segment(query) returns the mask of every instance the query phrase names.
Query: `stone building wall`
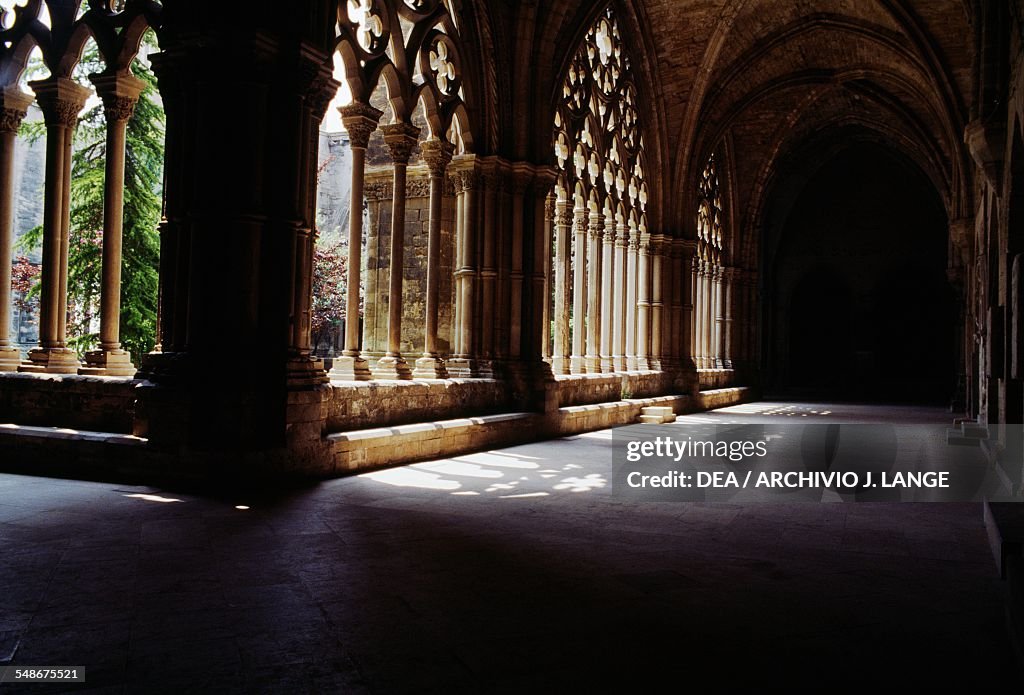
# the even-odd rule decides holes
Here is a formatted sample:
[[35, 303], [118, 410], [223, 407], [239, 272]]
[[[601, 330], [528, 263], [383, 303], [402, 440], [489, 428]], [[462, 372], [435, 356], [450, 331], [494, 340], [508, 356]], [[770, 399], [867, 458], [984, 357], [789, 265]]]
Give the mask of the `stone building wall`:
[[[45, 137], [31, 142], [23, 136], [16, 139], [13, 183], [15, 206], [13, 211], [15, 244], [14, 256], [25, 255], [34, 263], [41, 263], [41, 249], [36, 249], [26, 252], [17, 248], [17, 241], [28, 231], [42, 223], [43, 214], [45, 158]], [[38, 316], [18, 311], [16, 307], [12, 313], [11, 336], [20, 347], [26, 349], [35, 345], [38, 340]], [[33, 104], [24, 120], [26, 123], [42, 121], [42, 115], [38, 108]]]
[[[369, 356], [380, 357], [387, 351], [389, 292], [389, 276], [392, 212], [392, 167], [384, 166], [370, 169], [366, 175], [366, 192], [368, 211], [366, 258], [366, 296], [363, 332], [363, 349]], [[410, 362], [423, 352], [426, 290], [427, 248], [429, 225], [429, 181], [426, 166], [409, 166], [407, 185], [403, 287], [402, 353]], [[444, 355], [450, 351], [454, 296], [453, 274], [455, 204], [454, 191], [448, 181], [442, 207], [439, 321], [439, 348]]]
[[351, 184], [351, 152], [347, 133], [320, 131], [318, 161], [319, 169], [317, 199], [317, 225], [321, 243], [334, 244], [341, 242], [347, 244], [347, 237]]

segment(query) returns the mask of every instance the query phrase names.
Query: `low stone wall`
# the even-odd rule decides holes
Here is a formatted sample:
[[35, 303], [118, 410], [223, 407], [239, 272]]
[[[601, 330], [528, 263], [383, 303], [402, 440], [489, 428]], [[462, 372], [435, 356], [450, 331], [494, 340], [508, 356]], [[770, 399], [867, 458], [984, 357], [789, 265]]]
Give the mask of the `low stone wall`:
[[749, 389], [741, 387], [702, 392], [696, 398], [684, 395], [661, 396], [637, 399], [626, 399], [594, 404], [567, 406], [559, 409], [555, 418], [545, 423], [546, 431], [552, 435], [560, 436], [637, 423], [642, 409], [646, 407], [671, 407], [675, 413], [681, 414], [734, 405], [743, 402], [749, 395]]
[[0, 422], [24, 425], [34, 425], [126, 434], [133, 433], [136, 396], [135, 388], [140, 382], [128, 378], [14, 373], [0, 373]]
[[352, 471], [379, 468], [412, 462], [457, 455], [485, 449], [533, 441], [540, 436], [542, 416], [531, 413], [508, 413], [497, 415], [457, 419], [354, 431], [329, 435], [335, 462], [334, 471], [337, 476]]
[[505, 412], [510, 410], [505, 382], [489, 379], [452, 379], [446, 380], [386, 381], [349, 382], [344, 384], [333, 384], [328, 404], [326, 432], [337, 432], [376, 427], [442, 420], [459, 417], [484, 415]]
[[653, 371], [639, 371], [611, 374], [589, 374], [557, 375], [555, 379], [559, 407], [604, 403], [619, 401], [624, 399], [653, 397], [671, 390], [671, 378], [663, 372]]
[[640, 399], [628, 399], [595, 404], [567, 406], [559, 409], [556, 418], [546, 424], [549, 434], [562, 436], [637, 423], [643, 407], [653, 406], [670, 407], [677, 413], [685, 412], [690, 409], [691, 397], [679, 395]]
[[2, 469], [53, 475], [191, 479], [245, 472], [246, 476], [290, 474], [323, 477], [376, 468], [636, 423], [644, 406], [670, 407], [679, 414], [736, 404], [749, 397], [747, 388], [711, 389], [692, 395], [658, 395], [622, 398], [625, 393], [668, 392], [667, 376], [656, 371], [613, 375], [577, 375], [556, 378], [554, 386], [559, 407], [546, 413], [512, 412], [508, 383], [489, 379], [382, 381], [324, 385], [314, 390], [295, 394], [295, 403], [290, 403], [289, 446], [252, 462], [243, 454], [227, 458], [221, 453], [177, 452], [153, 446], [145, 439], [129, 435], [146, 420], [136, 396], [147, 382], [115, 378], [20, 374], [0, 374], [0, 424], [0, 441]]
[[729, 387], [735, 385], [735, 370], [731, 369], [702, 369], [698, 371], [698, 378], [701, 391], [715, 390]]
[[106, 432], [80, 431], [63, 428], [0, 424], [0, 459], [3, 471], [33, 475], [126, 481], [135, 479], [152, 480], [156, 472], [153, 461], [156, 457], [146, 448], [146, 440], [134, 436]]
[[701, 411], [725, 407], [743, 402], [749, 398], [750, 390], [745, 387], [732, 387], [699, 392], [693, 411]]

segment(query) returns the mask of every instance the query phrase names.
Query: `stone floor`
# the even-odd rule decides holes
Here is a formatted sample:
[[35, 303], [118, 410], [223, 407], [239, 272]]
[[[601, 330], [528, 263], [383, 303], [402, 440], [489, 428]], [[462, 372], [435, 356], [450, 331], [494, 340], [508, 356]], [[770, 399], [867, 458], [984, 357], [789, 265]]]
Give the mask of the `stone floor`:
[[[1002, 586], [989, 550], [978, 504], [800, 504], [765, 506], [627, 502], [609, 496], [610, 432], [598, 433], [382, 471], [269, 497], [237, 492], [204, 496], [150, 488], [0, 475], [0, 664], [85, 665], [88, 692], [174, 693], [207, 692], [357, 693], [560, 692], [639, 686], [667, 678], [674, 691], [696, 686], [712, 692], [739, 686], [834, 692], [896, 685], [972, 687], [1019, 681], [1004, 628]], [[835, 421], [946, 422], [948, 413], [921, 409], [760, 403], [682, 418], [687, 421], [795, 417]], [[66, 688], [22, 685], [23, 692], [58, 692]]]

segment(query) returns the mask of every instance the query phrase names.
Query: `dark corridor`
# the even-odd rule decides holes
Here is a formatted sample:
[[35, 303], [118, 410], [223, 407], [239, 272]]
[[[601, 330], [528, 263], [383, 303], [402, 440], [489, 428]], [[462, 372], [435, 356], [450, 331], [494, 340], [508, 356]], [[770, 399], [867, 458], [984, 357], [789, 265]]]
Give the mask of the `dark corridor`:
[[783, 395], [872, 402], [947, 403], [953, 392], [955, 368], [954, 297], [946, 279], [947, 221], [932, 184], [916, 168], [878, 145], [862, 143], [840, 151], [815, 170], [810, 167], [775, 188], [781, 194], [769, 218], [777, 220], [766, 236], [766, 337], [764, 351], [767, 392]]

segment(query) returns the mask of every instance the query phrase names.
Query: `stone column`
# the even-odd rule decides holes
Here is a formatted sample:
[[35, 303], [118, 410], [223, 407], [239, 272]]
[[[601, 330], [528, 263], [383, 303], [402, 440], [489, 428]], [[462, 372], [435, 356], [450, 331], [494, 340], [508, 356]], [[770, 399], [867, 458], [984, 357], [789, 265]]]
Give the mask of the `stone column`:
[[509, 357], [509, 339], [511, 319], [510, 307], [512, 262], [511, 258], [513, 229], [515, 222], [513, 208], [514, 190], [516, 186], [514, 175], [507, 162], [501, 161], [497, 167], [495, 217], [491, 222], [494, 242], [494, 299], [492, 303], [484, 304], [482, 313], [484, 330], [491, 335], [494, 366], [507, 367], [505, 363]]
[[664, 283], [663, 269], [664, 265], [664, 254], [666, 250], [666, 238], [662, 235], [651, 236], [652, 254], [652, 285], [651, 308], [651, 346], [649, 360], [649, 369], [661, 369], [661, 362], [663, 355], [663, 347], [665, 343], [663, 333], [667, 322], [664, 321], [664, 299], [663, 295]]
[[703, 343], [704, 365], [706, 369], [713, 369], [715, 365], [713, 349], [714, 319], [714, 307], [713, 280], [715, 269], [712, 259], [708, 259], [705, 264], [704, 281], [704, 320]]
[[651, 285], [650, 268], [650, 249], [651, 237], [650, 233], [642, 232], [640, 238], [638, 265], [637, 334], [637, 361], [638, 369], [645, 370], [650, 369], [650, 328], [651, 312], [650, 289]]
[[387, 379], [412, 379], [412, 371], [401, 353], [401, 332], [403, 296], [407, 166], [411, 153], [417, 142], [420, 128], [407, 123], [397, 123], [383, 126], [382, 131], [393, 162], [392, 209], [389, 268], [388, 324], [388, 340], [386, 354], [378, 360], [374, 373], [375, 377]]
[[17, 371], [20, 365], [20, 352], [10, 339], [12, 302], [11, 289], [13, 226], [15, 202], [13, 193], [14, 161], [17, 133], [33, 98], [12, 86], [0, 92], [0, 371]]
[[587, 372], [584, 358], [587, 305], [588, 296], [587, 287], [587, 259], [587, 227], [588, 215], [584, 201], [577, 199], [574, 211], [574, 240], [575, 244], [574, 255], [573, 282], [572, 327], [572, 353], [570, 359], [570, 370], [574, 375]]
[[733, 287], [736, 270], [732, 268], [725, 268], [723, 272], [722, 285], [723, 307], [722, 313], [723, 319], [721, 345], [722, 366], [726, 369], [733, 369], [733, 360], [732, 356], [733, 348], [733, 337], [732, 333], [733, 319], [733, 306], [734, 298]]
[[689, 285], [688, 274], [688, 267], [685, 251], [685, 243], [683, 239], [677, 237], [666, 240], [667, 247], [666, 256], [671, 262], [671, 272], [666, 279], [669, 305], [670, 346], [668, 350], [673, 368], [678, 370], [682, 364], [687, 344], [685, 340], [688, 329], [684, 319], [684, 306]]
[[67, 282], [70, 218], [71, 145], [79, 113], [91, 91], [66, 78], [51, 78], [30, 84], [37, 96], [46, 124], [46, 177], [44, 197], [42, 289], [40, 303], [40, 346], [30, 351], [28, 363], [21, 366], [20, 371], [56, 373], [76, 373], [81, 366], [74, 351], [66, 347]]
[[460, 155], [456, 160], [460, 166], [457, 172], [461, 201], [458, 224], [459, 236], [457, 242], [458, 256], [455, 263], [456, 299], [456, 325], [454, 330], [457, 345], [453, 357], [446, 363], [446, 370], [450, 376], [469, 377], [478, 375], [478, 365], [476, 361], [478, 346], [476, 337], [477, 245], [479, 186], [479, 177], [476, 171], [476, 160], [469, 156]]
[[695, 280], [694, 269], [695, 257], [694, 253], [695, 247], [692, 240], [679, 240], [681, 253], [680, 279], [678, 283], [683, 293], [681, 323], [681, 344], [680, 355], [682, 359], [684, 368], [695, 367], [693, 343], [694, 330], [693, 329], [695, 292]]
[[600, 347], [602, 298], [601, 287], [602, 278], [601, 269], [601, 258], [604, 229], [604, 215], [595, 209], [589, 213], [589, 240], [587, 258], [588, 269], [587, 286], [587, 343], [585, 361], [587, 373], [601, 373]]
[[478, 234], [481, 223], [479, 214], [481, 193], [481, 178], [474, 169], [465, 173], [465, 208], [467, 221], [462, 246], [463, 258], [460, 276], [463, 280], [460, 295], [462, 310], [460, 314], [463, 354], [470, 375], [476, 374], [477, 370], [476, 360], [480, 346], [479, 314], [477, 305], [479, 300], [478, 289], [481, 279]]
[[453, 220], [452, 242], [455, 246], [455, 253], [452, 257], [452, 331], [449, 346], [450, 358], [448, 363], [451, 368], [454, 357], [463, 355], [462, 342], [462, 276], [459, 272], [462, 270], [464, 227], [466, 220], [466, 187], [462, 172], [456, 170], [456, 166], [448, 166], [446, 185], [452, 184], [452, 192], [455, 199], [455, 208], [452, 214]]
[[615, 276], [613, 294], [614, 315], [613, 320], [614, 326], [612, 339], [613, 371], [624, 371], [628, 369], [626, 353], [626, 337], [627, 305], [626, 288], [627, 284], [626, 249], [629, 239], [629, 234], [623, 218], [616, 217], [616, 232], [613, 265], [615, 270]]
[[126, 142], [127, 124], [145, 84], [140, 80], [128, 74], [113, 75], [95, 75], [90, 78], [104, 104], [107, 129], [104, 193], [104, 220], [103, 227], [100, 349], [85, 354], [85, 366], [79, 373], [108, 376], [133, 376], [136, 371], [128, 351], [122, 349], [119, 338], [120, 307]]
[[720, 369], [724, 368], [724, 333], [725, 325], [724, 318], [725, 314], [724, 305], [724, 278], [726, 270], [725, 266], [719, 265], [717, 269], [716, 278], [715, 296], [716, 300], [716, 337], [715, 342], [716, 368]]
[[637, 323], [638, 260], [640, 239], [638, 229], [631, 219], [628, 228], [628, 244], [626, 266], [625, 328], [626, 350], [626, 368], [630, 371], [638, 370], [637, 347], [636, 343]]
[[543, 237], [545, 250], [543, 259], [544, 287], [542, 295], [544, 304], [544, 309], [542, 319], [542, 359], [553, 360], [553, 295], [554, 278], [552, 265], [555, 242], [554, 228], [556, 197], [553, 191], [543, 200], [543, 217], [541, 233]]
[[697, 369], [705, 369], [704, 337], [705, 333], [705, 287], [704, 280], [705, 264], [704, 259], [697, 255], [694, 260], [693, 269], [693, 283], [695, 299], [694, 340], [693, 354]]
[[481, 295], [481, 357], [490, 364], [496, 356], [494, 316], [498, 299], [497, 288], [497, 255], [496, 242], [498, 238], [500, 209], [499, 204], [499, 175], [496, 169], [496, 163], [492, 161], [482, 175], [483, 191], [483, 204], [484, 236], [482, 240]]
[[523, 333], [520, 358], [536, 380], [533, 386], [538, 392], [538, 399], [543, 399], [543, 383], [553, 376], [548, 359], [550, 350], [551, 287], [552, 229], [554, 200], [553, 191], [556, 175], [554, 170], [543, 167], [531, 167], [532, 175], [528, 189], [527, 210], [532, 210], [532, 220], [528, 220], [524, 238], [524, 274], [531, 279], [525, 286], [521, 303], [523, 315]]
[[523, 325], [524, 241], [524, 221], [526, 212], [524, 208], [525, 194], [534, 177], [534, 172], [531, 166], [516, 162], [511, 173], [512, 213], [511, 246], [508, 305], [509, 309], [507, 357], [517, 361], [521, 355]]
[[720, 264], [716, 264], [713, 270], [712, 281], [712, 346], [713, 368], [722, 369], [721, 339], [723, 326], [722, 301], [722, 277], [723, 269]]
[[569, 199], [559, 199], [556, 204], [555, 219], [555, 279], [554, 338], [552, 368], [555, 374], [570, 374], [569, 357], [571, 353], [570, 339], [571, 261], [572, 208]]
[[330, 376], [331, 380], [370, 380], [372, 375], [367, 362], [360, 352], [359, 342], [360, 330], [359, 321], [361, 258], [363, 235], [362, 220], [363, 190], [366, 150], [370, 136], [376, 129], [382, 112], [366, 104], [355, 103], [340, 107], [343, 123], [349, 135], [352, 158], [352, 177], [350, 211], [345, 338], [345, 347], [341, 357], [336, 358]]
[[419, 378], [443, 379], [448, 376], [443, 359], [439, 353], [437, 344], [440, 270], [440, 246], [441, 220], [445, 171], [452, 158], [454, 146], [442, 140], [435, 139], [423, 143], [421, 147], [423, 158], [430, 171], [430, 190], [428, 239], [426, 315], [425, 320], [425, 343], [423, 355], [417, 360], [414, 375]]
[[614, 369], [613, 357], [614, 315], [614, 281], [616, 270], [614, 263], [614, 249], [616, 238], [616, 226], [614, 214], [610, 208], [605, 208], [604, 219], [605, 223], [603, 237], [601, 264], [601, 315], [600, 338], [600, 364], [602, 373], [611, 373]]

